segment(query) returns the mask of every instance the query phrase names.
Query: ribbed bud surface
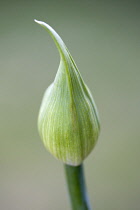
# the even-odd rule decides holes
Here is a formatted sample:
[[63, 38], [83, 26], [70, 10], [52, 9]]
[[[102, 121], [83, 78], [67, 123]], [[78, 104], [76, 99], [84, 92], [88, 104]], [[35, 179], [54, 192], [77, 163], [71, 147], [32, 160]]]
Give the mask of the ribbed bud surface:
[[54, 81], [47, 89], [42, 102], [39, 114], [38, 123], [39, 132], [42, 139], [46, 148], [58, 159], [62, 160], [64, 163], [75, 166], [80, 165], [85, 158], [91, 151], [95, 145], [99, 134], [99, 123], [97, 109], [91, 94], [88, 88], [85, 84], [67, 48], [62, 40], [58, 34], [47, 24], [41, 21], [35, 21], [39, 24], [45, 28], [49, 33], [53, 39], [59, 51], [60, 55], [60, 64]]

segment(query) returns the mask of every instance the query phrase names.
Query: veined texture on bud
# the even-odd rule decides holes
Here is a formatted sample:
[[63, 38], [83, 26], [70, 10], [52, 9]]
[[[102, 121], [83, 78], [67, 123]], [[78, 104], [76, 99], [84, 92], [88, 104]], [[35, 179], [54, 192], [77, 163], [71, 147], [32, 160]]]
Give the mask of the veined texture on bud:
[[40, 135], [43, 141], [46, 148], [58, 159], [62, 160], [64, 163], [75, 166], [80, 165], [82, 162], [91, 151], [94, 147], [97, 141], [100, 129], [98, 116], [97, 109], [91, 94], [88, 88], [84, 82], [75, 63], [66, 46], [60, 37], [55, 31], [54, 29], [44, 22], [35, 20], [35, 21], [46, 29], [53, 39], [59, 51], [60, 57], [60, 64], [54, 81], [47, 89], [42, 102], [39, 114], [38, 123], [38, 127]]

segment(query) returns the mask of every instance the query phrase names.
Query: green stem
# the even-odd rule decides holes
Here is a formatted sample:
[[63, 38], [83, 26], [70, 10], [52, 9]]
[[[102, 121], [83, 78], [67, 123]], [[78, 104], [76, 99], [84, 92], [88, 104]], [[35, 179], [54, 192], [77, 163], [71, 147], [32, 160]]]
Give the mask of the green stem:
[[86, 188], [84, 176], [84, 173], [82, 164], [78, 166], [74, 166], [66, 165], [65, 163], [65, 168], [67, 181], [68, 187], [70, 198], [72, 209], [73, 210], [91, 210], [91, 209], [88, 198]]

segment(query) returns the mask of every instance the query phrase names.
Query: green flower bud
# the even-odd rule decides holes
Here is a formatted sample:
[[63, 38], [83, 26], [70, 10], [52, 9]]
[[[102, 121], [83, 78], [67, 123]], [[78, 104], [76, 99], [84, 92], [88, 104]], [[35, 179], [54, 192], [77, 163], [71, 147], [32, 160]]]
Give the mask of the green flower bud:
[[98, 116], [97, 109], [91, 94], [88, 88], [85, 84], [75, 63], [66, 46], [60, 37], [55, 31], [54, 29], [44, 22], [35, 20], [35, 21], [46, 29], [53, 39], [59, 51], [60, 57], [60, 64], [54, 81], [48, 88], [45, 93], [41, 106], [39, 114], [38, 123], [38, 127], [40, 135], [43, 141], [46, 148], [58, 159], [62, 160], [64, 163], [75, 166], [80, 165], [85, 158], [91, 151], [95, 145], [97, 141], [100, 129]]

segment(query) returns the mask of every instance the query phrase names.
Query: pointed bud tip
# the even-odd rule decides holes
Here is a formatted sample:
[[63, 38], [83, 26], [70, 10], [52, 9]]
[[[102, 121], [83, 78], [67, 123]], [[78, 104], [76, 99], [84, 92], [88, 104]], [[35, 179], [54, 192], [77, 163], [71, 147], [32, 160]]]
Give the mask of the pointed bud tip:
[[34, 19], [34, 23], [35, 22], [39, 24], [44, 23], [41, 21], [37, 21], [39, 20]]

